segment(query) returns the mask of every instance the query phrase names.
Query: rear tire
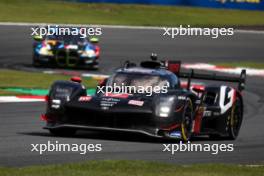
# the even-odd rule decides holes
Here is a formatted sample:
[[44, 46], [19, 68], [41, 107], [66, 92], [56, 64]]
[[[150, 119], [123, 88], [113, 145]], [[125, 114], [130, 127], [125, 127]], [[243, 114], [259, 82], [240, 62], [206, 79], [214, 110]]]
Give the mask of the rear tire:
[[228, 139], [233, 140], [235, 140], [237, 137], [239, 133], [243, 118], [242, 105], [241, 99], [239, 98], [237, 98], [235, 103], [234, 104], [230, 113], [230, 115], [228, 119]]

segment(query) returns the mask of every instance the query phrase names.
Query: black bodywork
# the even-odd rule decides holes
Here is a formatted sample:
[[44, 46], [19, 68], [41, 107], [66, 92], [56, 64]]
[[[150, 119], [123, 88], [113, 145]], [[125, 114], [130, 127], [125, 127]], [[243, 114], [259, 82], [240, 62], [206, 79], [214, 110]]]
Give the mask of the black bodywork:
[[[224, 77], [213, 75], [209, 75], [195, 74], [193, 71], [184, 73], [180, 72], [180, 62], [169, 62], [147, 61], [141, 63], [141, 67], [137, 67], [133, 64], [127, 62], [123, 68], [119, 68], [110, 78], [103, 80], [99, 87], [111, 84], [116, 74], [120, 73], [130, 75], [138, 74], [158, 76], [166, 79], [169, 83], [168, 91], [165, 93], [154, 93], [150, 96], [143, 93], [127, 94], [115, 94], [97, 93], [91, 96], [86, 94], [86, 88], [78, 81], [56, 81], [51, 87], [50, 92], [48, 97], [47, 110], [43, 117], [47, 122], [45, 129], [49, 129], [51, 133], [58, 135], [73, 134], [77, 129], [96, 130], [124, 131], [141, 133], [155, 137], [174, 138], [185, 140], [189, 140], [192, 136], [205, 134], [214, 137], [228, 137], [233, 140], [237, 137], [242, 122], [243, 114], [243, 100], [240, 92], [243, 90], [245, 82], [245, 71], [242, 71], [240, 78], [232, 77]], [[240, 87], [236, 89], [225, 85], [215, 86], [196, 86], [191, 84], [191, 79], [200, 79], [233, 82], [238, 82]], [[183, 87], [179, 78], [187, 79], [187, 84]]]

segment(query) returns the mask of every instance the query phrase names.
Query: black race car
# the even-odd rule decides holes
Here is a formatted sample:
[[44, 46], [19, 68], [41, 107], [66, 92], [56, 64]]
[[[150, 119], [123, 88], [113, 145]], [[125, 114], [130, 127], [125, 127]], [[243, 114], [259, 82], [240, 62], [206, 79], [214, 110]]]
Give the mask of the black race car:
[[[53, 135], [73, 135], [78, 129], [87, 130], [119, 131], [141, 133], [155, 137], [172, 138], [188, 141], [192, 136], [201, 135], [208, 135], [211, 137], [222, 137], [234, 139], [238, 136], [243, 117], [243, 98], [241, 93], [245, 85], [246, 71], [243, 70], [240, 77], [236, 77], [218, 76], [214, 74], [198, 74], [193, 71], [183, 72], [180, 71], [180, 62], [176, 61], [162, 61], [152, 58], [152, 61], [144, 61], [138, 67], [135, 63], [126, 62], [124, 66], [116, 70], [114, 74], [100, 83], [94, 96], [86, 95], [86, 90], [85, 86], [81, 84], [81, 79], [77, 77], [73, 77], [71, 81], [57, 81], [51, 86], [47, 101], [47, 112], [41, 116], [47, 123], [44, 128], [49, 130]], [[199, 85], [191, 83], [192, 79], [209, 80], [213, 81], [238, 82], [238, 88], [231, 87], [226, 85]], [[134, 86], [136, 90], [134, 93], [116, 93], [106, 92], [106, 88], [112, 87], [117, 85], [128, 86]], [[155, 87], [161, 92], [153, 91], [146, 91], [151, 87]], [[181, 83], [182, 79], [188, 79], [186, 84]], [[163, 85], [167, 86], [166, 92]], [[141, 92], [137, 89], [141, 86]]]

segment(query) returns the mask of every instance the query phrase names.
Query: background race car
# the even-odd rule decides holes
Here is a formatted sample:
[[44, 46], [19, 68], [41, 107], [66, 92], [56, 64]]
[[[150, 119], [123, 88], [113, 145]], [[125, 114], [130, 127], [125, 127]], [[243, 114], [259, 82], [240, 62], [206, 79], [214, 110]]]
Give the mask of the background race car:
[[65, 68], [76, 67], [98, 69], [98, 61], [100, 54], [100, 48], [98, 45], [98, 38], [94, 37], [87, 39], [80, 35], [72, 35], [58, 35], [34, 36], [33, 51], [33, 57], [32, 61], [34, 66], [56, 66]]

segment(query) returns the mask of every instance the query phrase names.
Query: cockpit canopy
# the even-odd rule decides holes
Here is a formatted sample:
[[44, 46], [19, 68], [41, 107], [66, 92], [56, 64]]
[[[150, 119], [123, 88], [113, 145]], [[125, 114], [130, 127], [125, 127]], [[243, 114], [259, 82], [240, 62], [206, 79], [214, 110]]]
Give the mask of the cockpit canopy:
[[154, 89], [158, 90], [173, 89], [180, 87], [180, 83], [178, 77], [174, 74], [168, 71], [163, 69], [159, 70], [155, 69], [148, 69], [136, 67], [132, 68], [124, 69], [119, 70], [109, 78], [107, 82], [107, 86], [120, 86], [122, 87], [127, 86], [132, 88], [136, 90], [136, 92], [139, 88], [142, 89], [149, 91], [149, 89], [154, 90]]

